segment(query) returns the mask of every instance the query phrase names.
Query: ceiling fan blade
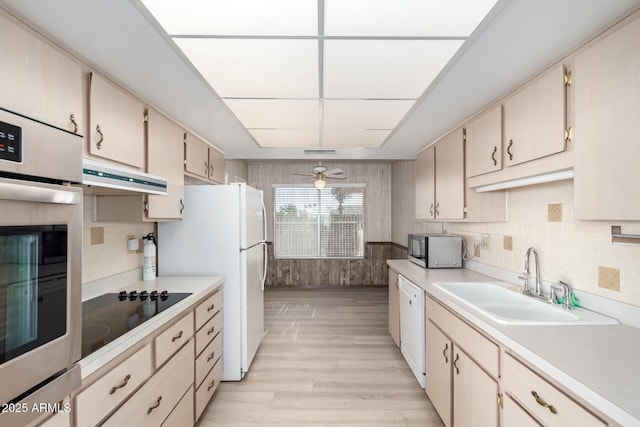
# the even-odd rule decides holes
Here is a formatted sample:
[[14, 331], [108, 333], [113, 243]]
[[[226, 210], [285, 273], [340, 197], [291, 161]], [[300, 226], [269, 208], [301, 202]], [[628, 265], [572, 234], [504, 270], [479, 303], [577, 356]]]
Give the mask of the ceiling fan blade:
[[340, 176], [338, 175], [335, 175], [331, 176], [325, 176], [326, 179], [345, 179], [348, 177], [345, 175]]
[[291, 173], [291, 175], [303, 176], [308, 177], [313, 177], [317, 176], [315, 174], [303, 173]]
[[334, 169], [328, 170], [324, 172], [326, 176], [327, 175], [340, 175], [344, 173], [342, 169], [336, 168]]

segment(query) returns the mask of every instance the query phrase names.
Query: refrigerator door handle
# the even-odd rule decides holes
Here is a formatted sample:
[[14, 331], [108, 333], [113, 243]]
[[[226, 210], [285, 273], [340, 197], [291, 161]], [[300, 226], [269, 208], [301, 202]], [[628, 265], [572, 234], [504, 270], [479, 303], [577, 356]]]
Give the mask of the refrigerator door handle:
[[262, 276], [261, 281], [262, 290], [264, 291], [265, 287], [265, 283], [267, 274], [267, 266], [268, 262], [267, 255], [267, 246], [266, 242], [262, 242], [261, 244], [263, 247], [263, 272]]
[[266, 209], [263, 198], [261, 198], [261, 203], [263, 214], [263, 239], [262, 239], [265, 243], [267, 240], [267, 220]]

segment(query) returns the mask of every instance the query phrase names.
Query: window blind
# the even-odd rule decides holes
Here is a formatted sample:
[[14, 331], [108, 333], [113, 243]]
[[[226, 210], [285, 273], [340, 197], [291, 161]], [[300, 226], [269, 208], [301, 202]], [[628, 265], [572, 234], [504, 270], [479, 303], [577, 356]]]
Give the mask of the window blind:
[[321, 191], [312, 186], [274, 185], [274, 257], [279, 258], [364, 258], [364, 240], [365, 184], [340, 184], [327, 186]]

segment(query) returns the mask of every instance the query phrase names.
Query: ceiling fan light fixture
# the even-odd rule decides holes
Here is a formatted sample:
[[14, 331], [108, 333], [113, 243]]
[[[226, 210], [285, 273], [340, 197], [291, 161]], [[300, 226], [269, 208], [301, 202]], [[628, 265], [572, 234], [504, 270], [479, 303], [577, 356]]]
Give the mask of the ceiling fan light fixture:
[[322, 180], [324, 179], [318, 178], [314, 183], [315, 188], [319, 190], [320, 190], [324, 189], [326, 185], [326, 181]]

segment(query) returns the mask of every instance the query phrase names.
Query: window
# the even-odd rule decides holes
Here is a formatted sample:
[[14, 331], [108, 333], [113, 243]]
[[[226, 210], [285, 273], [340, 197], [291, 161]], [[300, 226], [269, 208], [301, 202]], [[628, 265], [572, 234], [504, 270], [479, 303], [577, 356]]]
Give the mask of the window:
[[342, 185], [329, 185], [320, 191], [313, 186], [274, 185], [274, 254], [276, 258], [364, 258], [364, 204], [365, 184], [344, 184]]

